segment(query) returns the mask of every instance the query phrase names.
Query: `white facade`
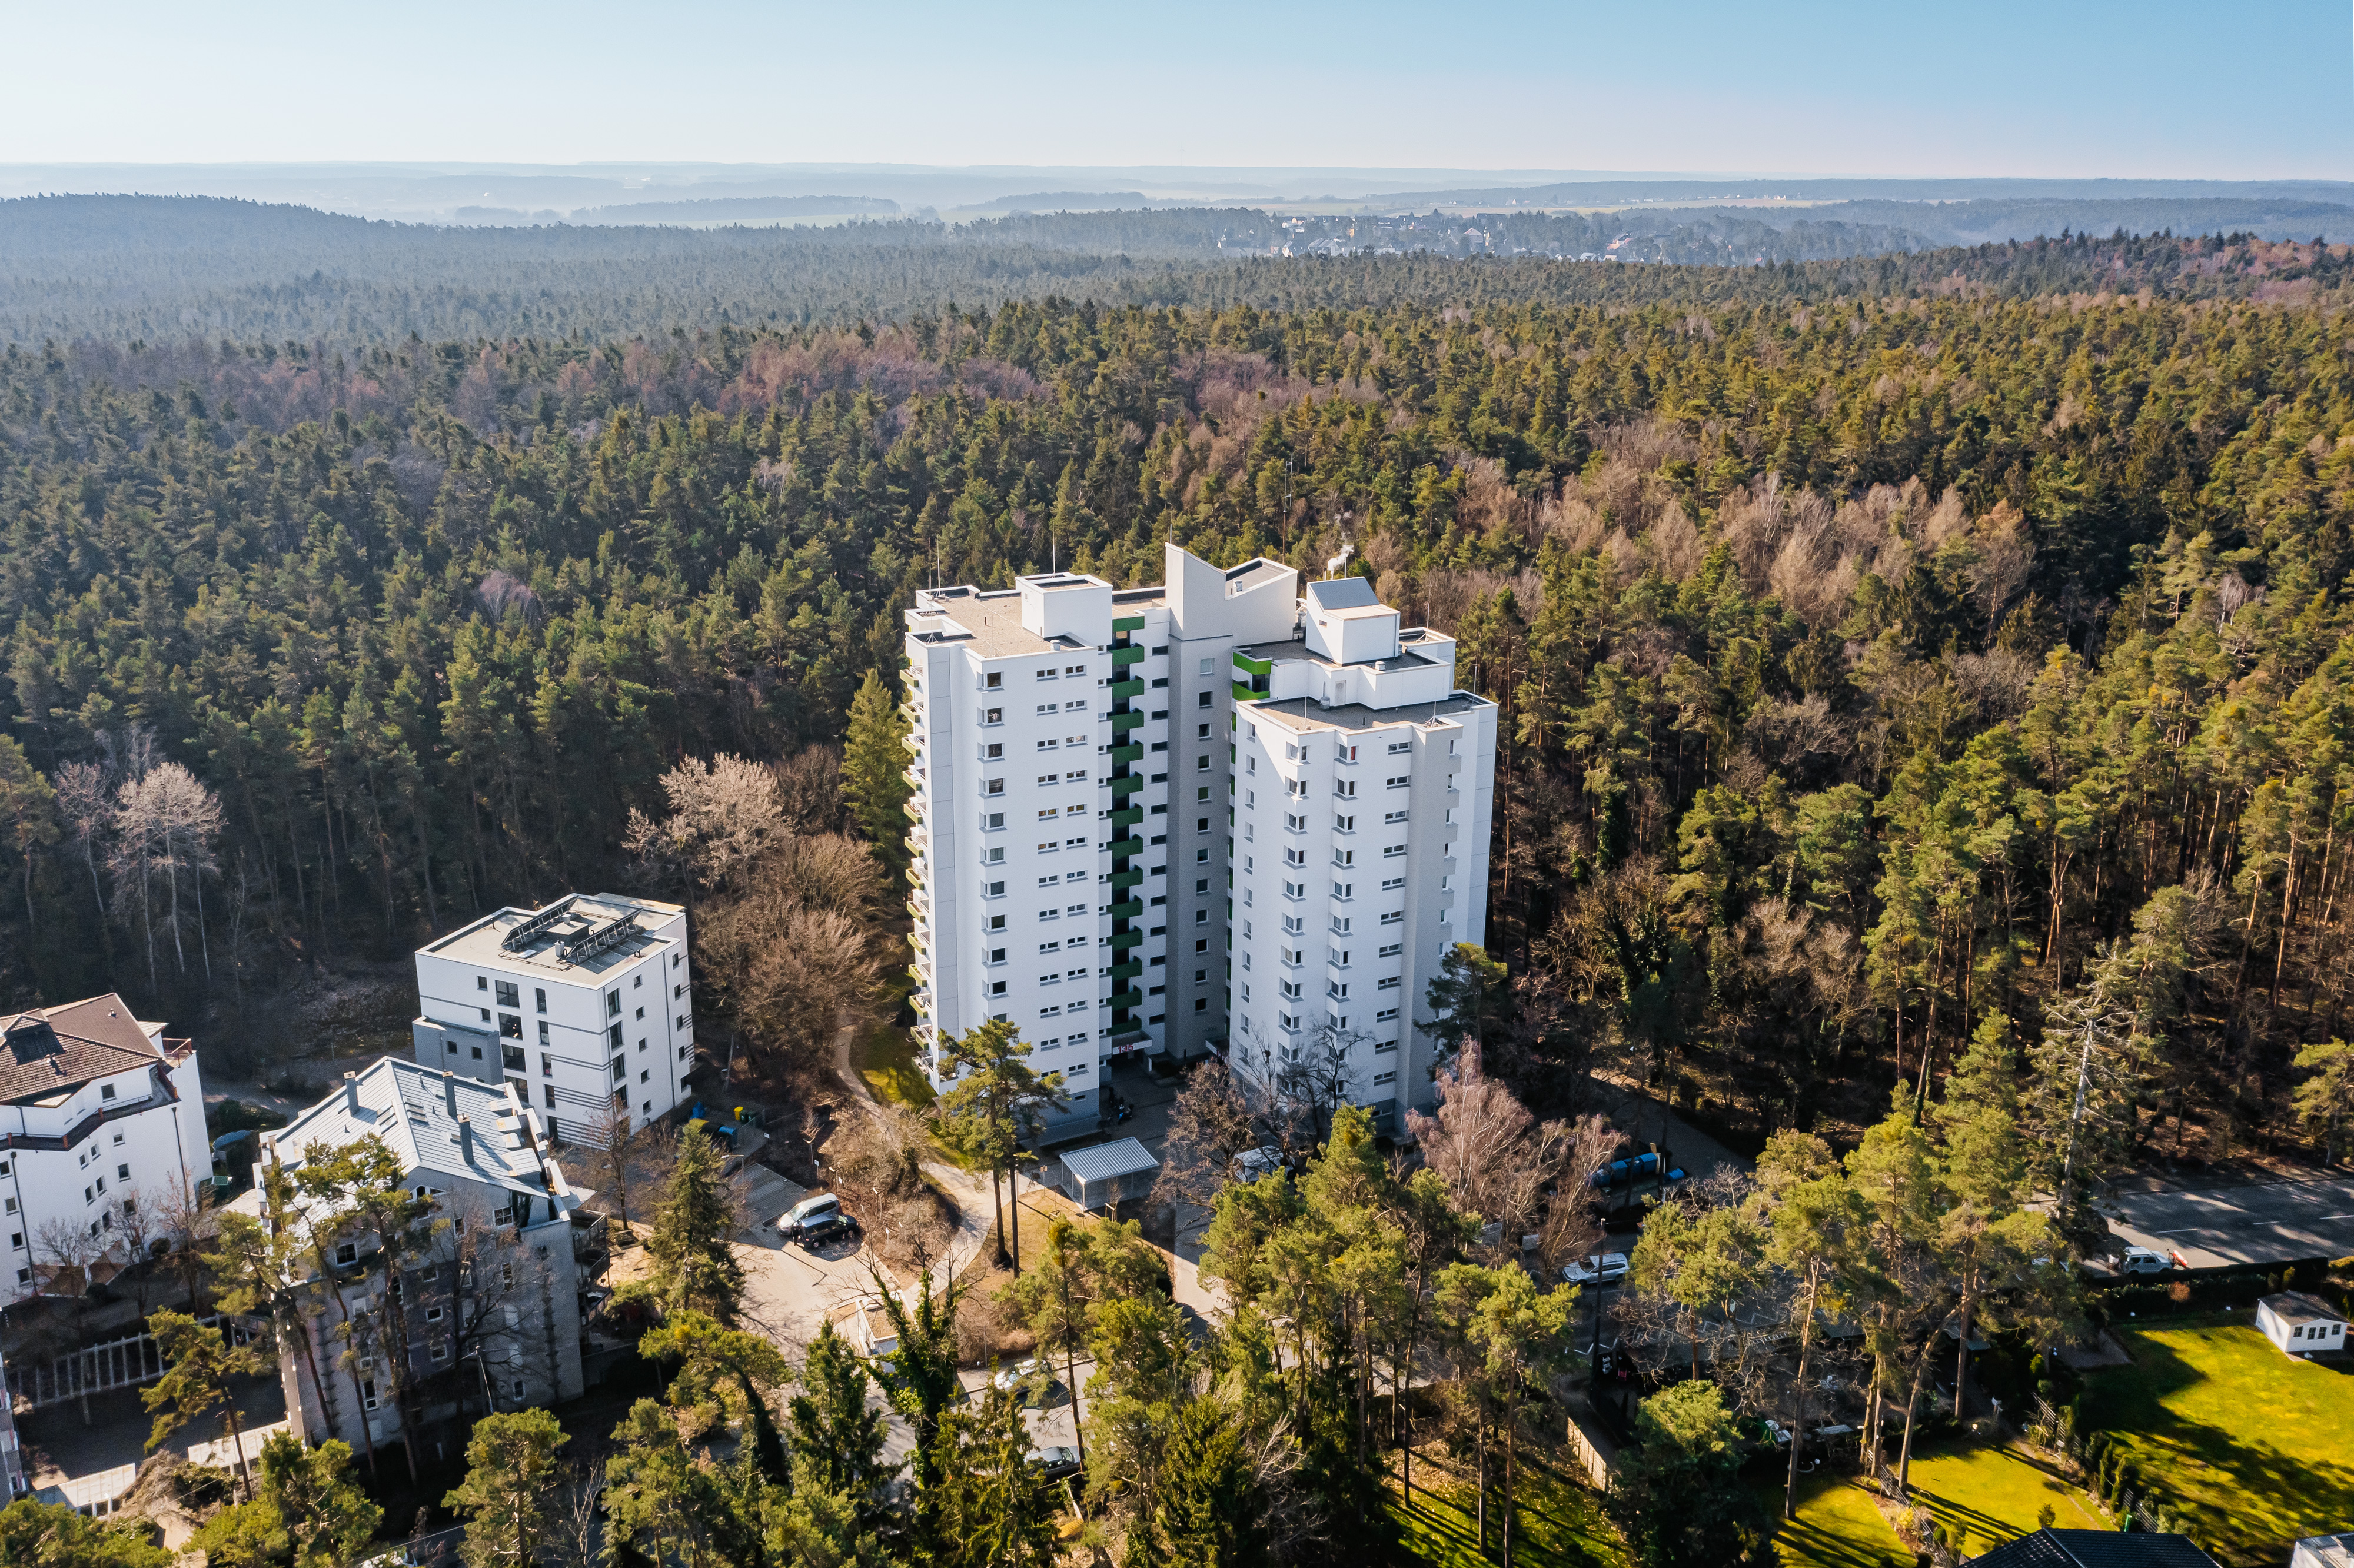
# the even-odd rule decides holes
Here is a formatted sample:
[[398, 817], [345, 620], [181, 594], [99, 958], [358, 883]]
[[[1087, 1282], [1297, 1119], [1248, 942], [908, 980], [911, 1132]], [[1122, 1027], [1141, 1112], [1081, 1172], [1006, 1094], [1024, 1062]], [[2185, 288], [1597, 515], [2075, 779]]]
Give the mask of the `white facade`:
[[2345, 1350], [2347, 1324], [2343, 1316], [2325, 1302], [2305, 1292], [2284, 1291], [2258, 1299], [2255, 1316], [2257, 1328], [2284, 1352], [2300, 1357]]
[[520, 1101], [541, 1113], [557, 1141], [599, 1141], [613, 1107], [642, 1127], [681, 1105], [694, 1062], [693, 991], [685, 913], [676, 905], [611, 895], [573, 895], [535, 910], [504, 908], [416, 951], [420, 1013], [412, 1025], [419, 1065], [514, 1087]]
[[[1075, 574], [1023, 579], [1010, 592], [956, 588], [919, 594], [907, 622], [917, 1038], [938, 1085], [938, 1041], [999, 1016], [1019, 1024], [1037, 1069], [1065, 1074], [1071, 1123], [1096, 1118], [1103, 1065], [1118, 1052], [1225, 1053], [1237, 1068], [1273, 1082], [1288, 1048], [1327, 1021], [1365, 1036], [1352, 1099], [1379, 1107], [1426, 1104], [1430, 1076], [1396, 1065], [1416, 1055], [1410, 1022], [1447, 942], [1482, 940], [1494, 705], [1454, 688], [1453, 640], [1401, 626], [1360, 577], [1299, 586], [1295, 570], [1262, 559], [1224, 571], [1171, 546], [1166, 586], [1125, 590]], [[1341, 788], [1361, 791], [1362, 810], [1329, 809]]]
[[[316, 1304], [303, 1315], [310, 1342], [281, 1347], [279, 1368], [293, 1433], [310, 1443], [338, 1436], [360, 1453], [424, 1427], [485, 1413], [555, 1404], [582, 1393], [579, 1284], [572, 1216], [581, 1204], [548, 1146], [546, 1120], [521, 1101], [512, 1083], [475, 1078], [387, 1057], [345, 1080], [344, 1087], [261, 1139], [261, 1160], [294, 1174], [314, 1145], [339, 1150], [372, 1136], [392, 1151], [403, 1170], [402, 1185], [431, 1200], [430, 1211], [401, 1248], [396, 1288], [382, 1266], [378, 1237], [315, 1203], [300, 1213], [297, 1277], [315, 1282], [334, 1273], [334, 1309]], [[230, 1206], [264, 1218], [260, 1184]]]
[[0, 1240], [7, 1245], [0, 1277], [0, 1306], [41, 1290], [61, 1265], [58, 1244], [69, 1231], [79, 1235], [73, 1265], [104, 1274], [129, 1262], [127, 1229], [157, 1238], [164, 1202], [189, 1202], [196, 1183], [212, 1174], [197, 1054], [190, 1042], [164, 1038], [163, 1023], [137, 1021], [119, 997], [110, 994], [74, 1003], [16, 1014], [0, 1022]]

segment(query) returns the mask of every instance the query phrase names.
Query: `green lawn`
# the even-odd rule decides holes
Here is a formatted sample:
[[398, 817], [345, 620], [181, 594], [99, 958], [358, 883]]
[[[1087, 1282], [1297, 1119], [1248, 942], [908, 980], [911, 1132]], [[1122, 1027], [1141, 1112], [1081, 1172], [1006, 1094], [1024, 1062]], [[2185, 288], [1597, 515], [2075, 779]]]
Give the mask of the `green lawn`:
[[910, 1031], [884, 1022], [871, 1027], [852, 1044], [852, 1064], [878, 1097], [889, 1103], [920, 1107], [931, 1104], [935, 1095], [917, 1061]]
[[1776, 1562], [1784, 1568], [1911, 1568], [1915, 1555], [1904, 1547], [1880, 1512], [1863, 1485], [1850, 1477], [1819, 1475], [1799, 1478], [1797, 1519], [1782, 1521], [1783, 1485], [1757, 1483], [1770, 1519], [1777, 1522], [1773, 1541]]
[[[1522, 1451], [1520, 1464], [1514, 1561], [1536, 1568], [1624, 1568], [1628, 1561], [1623, 1542], [1603, 1512], [1600, 1497], [1571, 1473]], [[1412, 1507], [1403, 1504], [1394, 1483], [1387, 1490], [1387, 1502], [1409, 1560], [1445, 1568], [1473, 1568], [1494, 1560], [1500, 1545], [1496, 1494], [1490, 1493], [1490, 1558], [1478, 1552], [1475, 1487], [1448, 1482], [1437, 1469], [1416, 1464]]]
[[2089, 1382], [2088, 1416], [2110, 1434], [2176, 1499], [2191, 1534], [2224, 1563], [2278, 1562], [2293, 1540], [2347, 1528], [2354, 1478], [2354, 1369], [2290, 1360], [2240, 1315], [2180, 1319], [2165, 1326], [2115, 1330], [2135, 1364], [2096, 1372]]
[[[2035, 1529], [2039, 1509], [2051, 1502], [2058, 1528], [2112, 1529], [2091, 1500], [2020, 1448], [1971, 1446], [1915, 1453], [1911, 1467], [1912, 1493], [1950, 1533], [1958, 1527], [1969, 1531], [1965, 1550], [1974, 1556], [2000, 1542]], [[1777, 1561], [1787, 1568], [1907, 1568], [1914, 1560], [1879, 1510], [1866, 1484], [1857, 1478], [1819, 1475], [1800, 1478], [1797, 1518], [1778, 1526], [1775, 1538]], [[1779, 1519], [1783, 1490], [1759, 1482], [1772, 1517]]]
[[1972, 1556], [1988, 1550], [1997, 1542], [2035, 1531], [2040, 1509], [2049, 1504], [2054, 1511], [2054, 1528], [2110, 1530], [2114, 1525], [2096, 1501], [2065, 1479], [2045, 1461], [2017, 1446], [1972, 1446], [1915, 1454], [1910, 1468], [1911, 1492], [1923, 1506], [1928, 1507], [1950, 1536], [1958, 1527], [1969, 1532], [1963, 1550]]

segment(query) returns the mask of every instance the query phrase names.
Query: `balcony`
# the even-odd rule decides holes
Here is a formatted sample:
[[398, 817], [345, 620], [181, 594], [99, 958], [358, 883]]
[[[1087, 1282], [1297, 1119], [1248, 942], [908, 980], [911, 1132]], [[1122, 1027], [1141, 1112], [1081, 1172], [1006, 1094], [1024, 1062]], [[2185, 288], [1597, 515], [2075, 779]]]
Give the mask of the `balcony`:
[[1125, 949], [1138, 946], [1144, 938], [1144, 933], [1131, 930], [1113, 934], [1105, 944], [1116, 949]]
[[1112, 665], [1116, 670], [1132, 666], [1140, 662], [1145, 656], [1145, 649], [1137, 646], [1113, 648], [1110, 654]]
[[1140, 711], [1131, 711], [1124, 713], [1116, 713], [1111, 715], [1111, 725], [1115, 735], [1123, 734], [1140, 726], [1145, 721], [1145, 715]]
[[1143, 902], [1140, 899], [1130, 899], [1127, 901], [1112, 904], [1107, 912], [1115, 918], [1132, 918], [1141, 916], [1144, 910]]
[[1116, 617], [1112, 622], [1112, 629], [1115, 634], [1130, 633], [1142, 630], [1145, 622], [1144, 617], [1140, 615], [1122, 617]]
[[1132, 1009], [1142, 1004], [1144, 998], [1141, 991], [1131, 989], [1115, 993], [1106, 999], [1105, 1005], [1116, 1010]]
[[1140, 679], [1131, 679], [1112, 683], [1108, 689], [1113, 698], [1130, 698], [1142, 694], [1146, 688], [1145, 683]]
[[1126, 857], [1141, 853], [1145, 846], [1141, 838], [1130, 837], [1110, 842], [1103, 847], [1115, 857]]
[[1140, 744], [1129, 744], [1112, 748], [1109, 754], [1115, 764], [1131, 763], [1140, 760], [1144, 755], [1144, 747]]
[[1142, 776], [1133, 774], [1113, 779], [1110, 782], [1110, 787], [1116, 800], [1121, 800], [1143, 788], [1146, 782]]
[[1111, 967], [1108, 972], [1115, 983], [1137, 979], [1141, 975], [1144, 966], [1140, 961], [1128, 961]]
[[1232, 683], [1232, 697], [1235, 703], [1249, 703], [1270, 695], [1268, 692], [1240, 682]]
[[1133, 827], [1141, 823], [1144, 814], [1141, 807], [1127, 807], [1111, 811], [1108, 820], [1115, 829]]
[[1108, 884], [1115, 888], [1133, 887], [1140, 884], [1144, 874], [1142, 869], [1132, 868], [1112, 873]]

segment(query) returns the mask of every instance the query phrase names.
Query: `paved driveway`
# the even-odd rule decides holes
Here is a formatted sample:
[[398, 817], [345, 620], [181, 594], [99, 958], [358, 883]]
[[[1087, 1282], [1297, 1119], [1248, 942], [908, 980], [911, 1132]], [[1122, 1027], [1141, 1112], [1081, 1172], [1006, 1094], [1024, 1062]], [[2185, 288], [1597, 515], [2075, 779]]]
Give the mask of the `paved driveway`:
[[2119, 1242], [2177, 1255], [2185, 1266], [2196, 1269], [2354, 1255], [2354, 1177], [2242, 1185], [2193, 1191], [2119, 1193], [2098, 1203]]

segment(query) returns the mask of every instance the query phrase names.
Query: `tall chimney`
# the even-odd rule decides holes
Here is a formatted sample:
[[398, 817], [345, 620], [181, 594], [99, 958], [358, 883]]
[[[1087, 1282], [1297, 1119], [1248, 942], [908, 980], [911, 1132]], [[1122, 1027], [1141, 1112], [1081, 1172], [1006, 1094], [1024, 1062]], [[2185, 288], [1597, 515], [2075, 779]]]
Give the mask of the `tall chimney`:
[[471, 1164], [473, 1159], [473, 1134], [470, 1117], [461, 1115], [457, 1118], [461, 1161]]
[[356, 1074], [348, 1072], [344, 1075], [344, 1084], [347, 1110], [356, 1116], [361, 1111], [361, 1102], [358, 1093]]
[[441, 1074], [446, 1111], [454, 1118], [458, 1114], [454, 1073], [445, 1068]]

